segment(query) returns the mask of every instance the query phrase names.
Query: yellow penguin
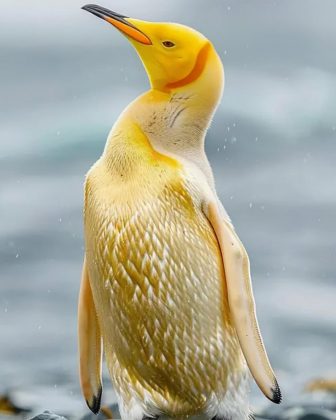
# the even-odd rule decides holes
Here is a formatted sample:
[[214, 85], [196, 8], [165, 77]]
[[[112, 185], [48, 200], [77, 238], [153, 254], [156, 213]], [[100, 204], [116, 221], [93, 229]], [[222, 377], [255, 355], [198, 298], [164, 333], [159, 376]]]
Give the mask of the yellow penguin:
[[222, 63], [211, 42], [198, 32], [181, 24], [148, 22], [129, 18], [96, 5], [87, 5], [82, 8], [107, 21], [125, 35], [140, 56], [150, 81], [150, 90], [139, 97], [124, 110], [110, 132], [103, 154], [86, 176], [84, 213], [85, 253], [79, 303], [79, 343], [81, 388], [88, 405], [95, 414], [99, 411], [102, 388], [101, 379], [102, 354], [104, 353], [123, 420], [139, 420], [164, 416], [181, 419], [199, 415], [209, 419], [245, 420], [249, 418], [247, 366], [264, 395], [275, 403], [281, 402], [281, 393], [267, 356], [259, 330], [251, 282], [248, 256], [216, 194], [212, 172], [204, 150], [205, 136], [212, 117], [221, 98], [224, 84], [224, 75]]

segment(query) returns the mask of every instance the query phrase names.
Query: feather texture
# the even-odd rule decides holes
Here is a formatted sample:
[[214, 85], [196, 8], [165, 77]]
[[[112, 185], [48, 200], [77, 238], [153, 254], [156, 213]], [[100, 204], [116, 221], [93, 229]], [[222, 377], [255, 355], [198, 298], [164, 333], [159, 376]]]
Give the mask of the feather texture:
[[86, 252], [92, 288], [98, 315], [101, 323], [107, 361], [116, 390], [126, 402], [135, 397], [157, 410], [175, 415], [188, 415], [203, 411], [213, 396], [224, 396], [229, 373], [237, 375], [246, 369], [229, 312], [222, 259], [217, 240], [212, 228], [201, 210], [196, 207], [186, 188], [180, 172], [164, 161], [152, 167], [152, 175], [148, 165], [143, 171], [143, 177], [126, 181], [125, 192], [122, 199], [116, 193], [116, 187], [111, 179], [105, 172], [104, 164], [100, 163], [91, 170], [86, 183], [85, 227], [86, 237]]

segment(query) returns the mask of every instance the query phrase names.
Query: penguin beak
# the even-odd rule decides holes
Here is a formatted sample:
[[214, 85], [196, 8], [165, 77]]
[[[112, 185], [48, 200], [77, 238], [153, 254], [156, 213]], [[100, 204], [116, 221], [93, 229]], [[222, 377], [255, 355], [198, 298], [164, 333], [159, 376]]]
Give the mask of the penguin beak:
[[82, 9], [87, 11], [104, 20], [110, 23], [126, 36], [142, 44], [148, 45], [152, 45], [152, 42], [149, 37], [128, 20], [129, 18], [114, 12], [102, 7], [95, 5], [90, 4], [82, 7]]

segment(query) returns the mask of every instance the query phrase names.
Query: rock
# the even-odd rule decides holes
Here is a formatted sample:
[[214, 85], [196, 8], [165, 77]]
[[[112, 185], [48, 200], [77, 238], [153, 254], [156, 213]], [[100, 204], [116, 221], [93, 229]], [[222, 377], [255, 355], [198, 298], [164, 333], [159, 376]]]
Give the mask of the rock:
[[65, 417], [61, 416], [60, 416], [49, 411], [44, 411], [43, 413], [36, 416], [30, 419], [31, 420], [67, 420]]

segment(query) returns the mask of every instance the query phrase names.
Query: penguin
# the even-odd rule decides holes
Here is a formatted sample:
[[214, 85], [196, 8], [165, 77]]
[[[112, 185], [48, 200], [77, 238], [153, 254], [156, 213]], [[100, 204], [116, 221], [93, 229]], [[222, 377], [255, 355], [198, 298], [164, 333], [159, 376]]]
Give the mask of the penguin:
[[259, 330], [251, 281], [248, 255], [216, 193], [212, 170], [204, 150], [206, 132], [222, 96], [224, 85], [223, 65], [212, 43], [199, 32], [181, 24], [148, 22], [127, 17], [91, 3], [82, 8], [104, 20], [119, 30], [133, 46], [141, 59], [149, 79], [150, 89], [127, 106], [113, 126], [101, 157], [87, 173], [84, 190], [84, 224], [85, 252], [80, 290], [78, 324], [81, 389], [89, 408], [95, 413], [99, 412], [102, 390], [101, 370], [103, 352], [117, 398], [122, 420], [140, 420], [165, 416], [182, 419], [197, 415], [207, 419], [245, 420], [249, 418], [248, 386], [249, 370], [264, 395], [277, 405], [281, 400], [281, 392], [266, 353]]

